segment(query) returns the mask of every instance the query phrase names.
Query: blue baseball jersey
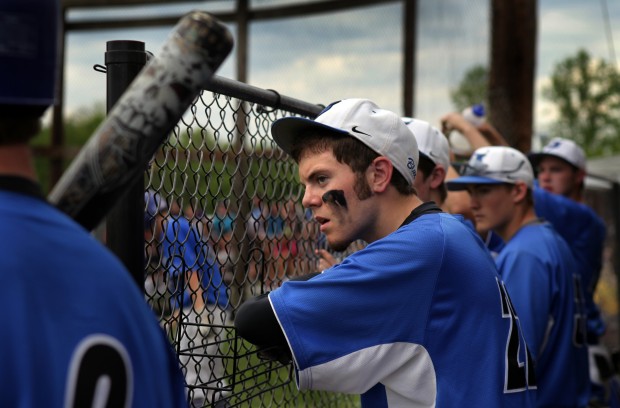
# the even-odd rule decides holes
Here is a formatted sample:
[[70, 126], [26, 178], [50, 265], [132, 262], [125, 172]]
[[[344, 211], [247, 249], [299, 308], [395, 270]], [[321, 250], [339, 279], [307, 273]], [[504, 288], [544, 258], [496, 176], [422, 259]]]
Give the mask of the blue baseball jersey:
[[361, 394], [362, 407], [430, 407], [434, 406], [519, 407], [533, 406], [535, 399], [535, 379], [517, 317], [492, 259], [479, 238], [456, 217], [444, 213], [424, 214], [385, 237], [350, 255], [341, 263], [306, 281], [289, 281], [269, 294], [269, 300], [292, 351], [299, 389], [319, 389], [346, 393]]
[[0, 236], [0, 287], [3, 293], [0, 297], [0, 310], [4, 311], [0, 341], [0, 407], [42, 407], [95, 406], [95, 399], [109, 398], [111, 406], [152, 407], [178, 407], [187, 406], [184, 382], [177, 359], [165, 335], [132, 278], [120, 262], [85, 230], [40, 197], [0, 189], [0, 223], [3, 232]]
[[222, 307], [228, 307], [228, 299], [227, 288], [224, 282], [216, 260], [208, 244], [201, 239], [201, 234], [193, 227], [186, 218], [182, 217], [172, 217], [167, 220], [162, 254], [165, 267], [175, 283], [171, 289], [174, 296], [171, 298], [173, 309], [180, 303], [185, 307], [191, 306], [191, 292], [187, 284], [186, 272], [194, 271], [198, 273], [203, 290], [204, 302]]
[[605, 325], [599, 309], [594, 301], [594, 294], [602, 266], [602, 255], [606, 233], [606, 228], [604, 223], [598, 215], [589, 207], [557, 194], [553, 194], [539, 187], [534, 187], [534, 201], [536, 214], [550, 222], [569, 245], [577, 264], [584, 290], [586, 306], [588, 336], [596, 343], [599, 337], [603, 335], [605, 330]]
[[586, 407], [589, 397], [588, 359], [585, 334], [585, 305], [580, 283], [580, 276], [568, 245], [557, 233], [548, 222], [525, 225], [510, 239], [495, 260], [520, 319], [527, 343], [535, 357], [538, 386], [538, 407]]

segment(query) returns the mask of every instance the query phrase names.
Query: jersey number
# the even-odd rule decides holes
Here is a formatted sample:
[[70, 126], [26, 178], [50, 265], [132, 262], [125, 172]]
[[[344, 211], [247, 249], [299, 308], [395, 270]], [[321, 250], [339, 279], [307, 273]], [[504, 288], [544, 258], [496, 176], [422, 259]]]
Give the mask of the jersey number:
[[80, 342], [72, 357], [66, 389], [65, 408], [92, 407], [102, 408], [106, 407], [130, 407], [133, 389], [133, 376], [130, 362], [127, 351], [122, 344], [110, 336], [99, 334], [90, 336]]
[[[513, 305], [503, 282], [497, 281], [501, 297], [502, 313], [502, 318], [510, 318], [510, 327], [509, 336], [506, 348], [505, 392], [516, 392], [537, 387], [532, 356], [521, 334], [518, 318]], [[525, 350], [526, 362], [520, 361], [519, 352], [522, 346]]]
[[582, 287], [581, 280], [579, 275], [573, 275], [574, 295], [575, 310], [574, 317], [574, 327], [573, 340], [574, 346], [579, 347], [585, 346], [587, 343], [587, 336], [585, 308], [585, 296]]

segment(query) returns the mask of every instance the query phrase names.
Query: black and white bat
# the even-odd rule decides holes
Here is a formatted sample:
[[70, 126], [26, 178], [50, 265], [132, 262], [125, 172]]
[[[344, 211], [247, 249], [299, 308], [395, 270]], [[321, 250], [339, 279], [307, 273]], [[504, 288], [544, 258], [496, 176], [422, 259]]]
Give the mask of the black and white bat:
[[224, 25], [209, 14], [194, 10], [181, 18], [159, 53], [147, 63], [84, 146], [48, 196], [48, 200], [89, 230], [97, 226], [117, 201], [145, 170], [149, 161], [231, 51], [233, 44], [232, 35]]

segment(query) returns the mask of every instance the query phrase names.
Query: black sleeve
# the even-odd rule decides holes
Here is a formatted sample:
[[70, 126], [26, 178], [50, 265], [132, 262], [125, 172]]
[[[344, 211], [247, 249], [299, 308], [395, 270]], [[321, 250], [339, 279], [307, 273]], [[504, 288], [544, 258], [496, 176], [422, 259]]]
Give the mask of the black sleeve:
[[253, 344], [263, 347], [278, 346], [287, 345], [285, 337], [272, 309], [268, 297], [268, 293], [246, 300], [238, 310], [234, 319], [234, 323], [237, 333], [246, 340]]
[[[261, 346], [276, 346], [287, 345], [285, 337], [275, 316], [268, 298], [268, 294], [263, 294], [245, 301], [238, 310], [235, 316], [234, 323], [237, 333], [246, 340], [253, 344]], [[308, 280], [320, 274], [319, 272], [291, 278], [294, 281], [303, 281]]]
[[248, 300], [239, 308], [235, 317], [234, 324], [238, 334], [245, 339], [259, 348], [258, 355], [260, 358], [268, 360], [276, 360], [284, 364], [290, 363], [292, 355], [283, 332], [274, 314], [268, 299], [268, 293]]

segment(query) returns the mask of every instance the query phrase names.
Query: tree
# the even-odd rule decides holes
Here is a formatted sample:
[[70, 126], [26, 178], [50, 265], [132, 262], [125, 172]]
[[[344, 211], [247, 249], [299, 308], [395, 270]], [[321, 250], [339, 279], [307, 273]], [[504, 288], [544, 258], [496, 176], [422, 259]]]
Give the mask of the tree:
[[551, 78], [551, 84], [543, 89], [543, 96], [555, 104], [558, 110], [559, 118], [551, 127], [551, 134], [573, 140], [585, 149], [587, 156], [601, 156], [620, 151], [620, 82], [620, 74], [614, 65], [603, 60], [592, 58], [586, 50], [580, 49], [576, 55], [567, 58], [556, 65]]
[[451, 91], [451, 100], [457, 111], [461, 111], [467, 107], [475, 104], [482, 103], [487, 107], [488, 83], [488, 70], [486, 66], [482, 65], [475, 65], [467, 71], [456, 89]]

